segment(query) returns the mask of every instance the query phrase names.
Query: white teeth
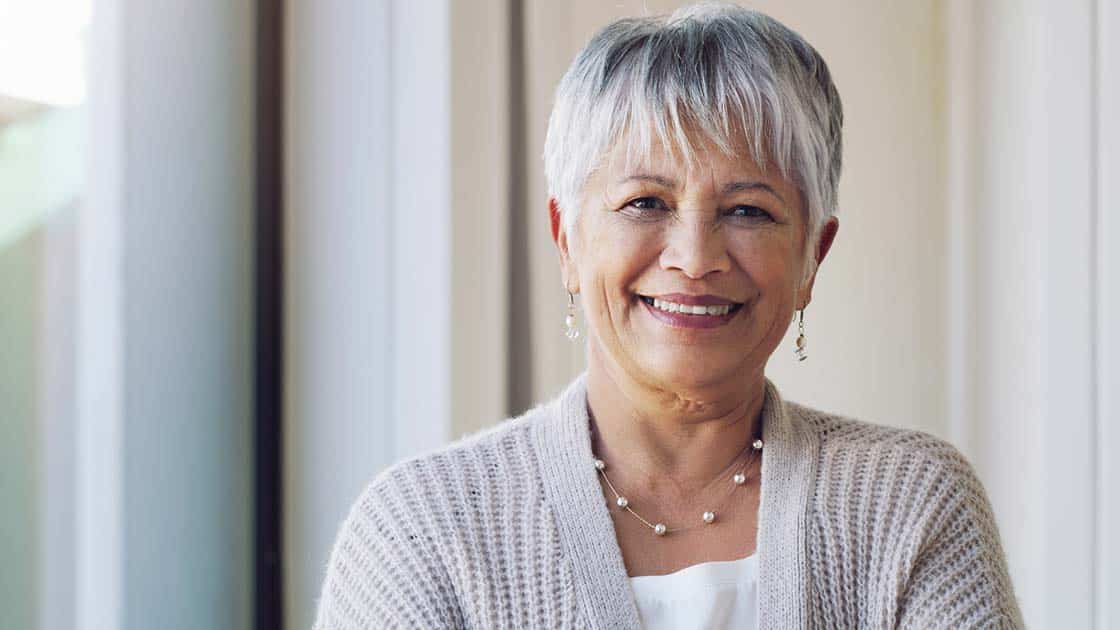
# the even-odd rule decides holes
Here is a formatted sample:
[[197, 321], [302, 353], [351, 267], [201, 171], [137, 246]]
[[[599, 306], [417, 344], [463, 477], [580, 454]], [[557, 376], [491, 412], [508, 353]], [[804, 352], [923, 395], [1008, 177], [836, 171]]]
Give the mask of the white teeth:
[[680, 312], [686, 314], [716, 316], [726, 315], [731, 309], [733, 305], [714, 305], [710, 306], [694, 305], [687, 305], [675, 303], [653, 298], [653, 304], [655, 308], [672, 313]]

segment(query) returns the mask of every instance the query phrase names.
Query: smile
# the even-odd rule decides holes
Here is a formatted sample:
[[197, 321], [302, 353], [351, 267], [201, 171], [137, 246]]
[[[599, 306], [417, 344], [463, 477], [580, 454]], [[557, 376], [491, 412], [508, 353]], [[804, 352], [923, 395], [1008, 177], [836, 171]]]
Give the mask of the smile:
[[713, 316], [722, 316], [741, 307], [742, 304], [715, 305], [709, 306], [681, 304], [645, 296], [640, 296], [642, 300], [653, 307], [669, 313], [678, 313], [694, 315]]
[[742, 303], [718, 305], [687, 305], [639, 295], [640, 299], [655, 318], [671, 326], [687, 328], [708, 328], [717, 327], [729, 322], [742, 307]]

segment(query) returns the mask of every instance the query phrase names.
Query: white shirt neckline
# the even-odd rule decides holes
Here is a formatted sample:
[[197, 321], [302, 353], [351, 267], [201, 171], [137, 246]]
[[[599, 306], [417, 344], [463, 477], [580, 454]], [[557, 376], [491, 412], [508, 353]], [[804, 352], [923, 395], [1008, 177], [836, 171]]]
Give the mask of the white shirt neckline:
[[745, 557], [734, 560], [701, 562], [667, 574], [635, 576], [629, 578], [632, 584], [640, 585], [644, 588], [648, 585], [652, 588], [657, 584], [687, 582], [691, 584], [701, 584], [714, 585], [739, 583], [745, 578], [757, 577], [757, 552]]
[[642, 627], [653, 630], [674, 629], [690, 629], [757, 628], [758, 562], [756, 553], [738, 560], [702, 562], [668, 574], [629, 577], [639, 612]]

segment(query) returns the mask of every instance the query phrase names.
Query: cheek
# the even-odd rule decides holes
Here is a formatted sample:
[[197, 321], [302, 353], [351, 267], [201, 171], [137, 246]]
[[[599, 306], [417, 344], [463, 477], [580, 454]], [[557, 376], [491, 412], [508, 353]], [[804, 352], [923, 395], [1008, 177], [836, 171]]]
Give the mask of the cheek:
[[799, 272], [797, 260], [789, 243], [774, 235], [750, 234], [744, 236], [731, 245], [739, 266], [759, 289], [767, 291], [792, 287]]
[[587, 242], [588, 246], [584, 253], [587, 259], [594, 261], [591, 266], [595, 271], [588, 270], [602, 281], [609, 283], [621, 283], [619, 287], [606, 287], [627, 291], [631, 289], [628, 284], [651, 265], [656, 263], [659, 250], [659, 241], [655, 230], [646, 230], [625, 225], [614, 225], [609, 221], [602, 225], [598, 225]]

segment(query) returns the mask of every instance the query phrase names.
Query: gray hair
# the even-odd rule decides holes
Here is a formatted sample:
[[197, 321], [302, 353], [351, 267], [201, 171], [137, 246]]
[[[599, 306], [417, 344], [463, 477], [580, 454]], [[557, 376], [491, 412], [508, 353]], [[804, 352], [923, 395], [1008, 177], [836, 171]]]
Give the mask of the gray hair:
[[734, 157], [737, 141], [745, 141], [752, 158], [763, 168], [771, 162], [796, 185], [806, 203], [803, 212], [807, 234], [814, 234], [835, 211], [841, 163], [842, 104], [825, 61], [802, 37], [769, 16], [741, 7], [719, 3], [703, 3], [682, 8], [668, 15], [621, 19], [600, 30], [576, 57], [557, 88], [545, 142], [544, 159], [549, 195], [557, 199], [564, 225], [571, 234], [579, 210], [581, 189], [609, 150], [627, 137], [627, 155], [649, 155], [651, 127], [660, 143], [684, 158], [690, 169], [695, 162], [697, 142], [705, 142]]

